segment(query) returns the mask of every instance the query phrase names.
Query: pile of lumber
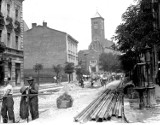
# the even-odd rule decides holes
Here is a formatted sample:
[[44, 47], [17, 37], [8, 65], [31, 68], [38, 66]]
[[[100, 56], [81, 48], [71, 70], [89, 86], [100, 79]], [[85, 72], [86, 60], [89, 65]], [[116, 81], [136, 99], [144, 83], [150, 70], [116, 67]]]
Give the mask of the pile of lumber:
[[100, 96], [99, 96], [92, 102], [81, 112], [75, 117], [74, 116], [74, 121], [82, 123], [84, 123], [88, 121], [94, 121], [101, 122], [109, 120], [113, 117], [115, 117], [122, 120], [122, 122], [128, 122], [125, 117], [124, 112], [124, 107], [123, 98], [124, 96], [122, 87], [122, 83], [120, 83], [116, 90], [106, 89], [105, 92], [104, 90]]

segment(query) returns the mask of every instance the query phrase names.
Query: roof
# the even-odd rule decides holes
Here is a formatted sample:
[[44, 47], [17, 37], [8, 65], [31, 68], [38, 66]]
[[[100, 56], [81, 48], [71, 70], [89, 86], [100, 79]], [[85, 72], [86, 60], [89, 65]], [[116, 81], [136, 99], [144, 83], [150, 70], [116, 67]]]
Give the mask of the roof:
[[103, 47], [106, 48], [110, 48], [114, 43], [112, 41], [105, 39], [102, 44], [103, 44]]
[[91, 18], [96, 18], [100, 17], [103, 18], [98, 12], [97, 10], [96, 14]]
[[78, 54], [79, 53], [88, 54], [89, 50], [79, 50]]
[[23, 25], [24, 31], [30, 30], [29, 29], [29, 28], [25, 21], [23, 19]]

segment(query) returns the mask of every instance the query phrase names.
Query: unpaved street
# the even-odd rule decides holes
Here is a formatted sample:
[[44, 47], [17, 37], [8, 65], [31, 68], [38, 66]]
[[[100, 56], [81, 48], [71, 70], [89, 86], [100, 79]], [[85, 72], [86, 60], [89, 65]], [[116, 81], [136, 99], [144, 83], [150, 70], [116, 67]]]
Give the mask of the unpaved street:
[[[90, 83], [85, 82], [85, 88], [81, 88], [81, 87], [74, 83], [67, 84], [63, 84], [64, 87], [60, 91], [53, 94], [54, 95], [49, 95], [39, 96], [39, 104], [40, 118], [36, 120], [28, 122], [31, 124], [34, 123], [48, 123], [61, 124], [65, 123], [66, 124], [80, 124], [76, 122], [74, 122], [74, 117], [79, 113], [89, 104], [101, 93], [101, 91], [105, 89], [105, 87], [100, 87], [100, 83], [96, 83], [94, 88], [90, 88]], [[74, 102], [72, 107], [67, 109], [58, 109], [56, 105], [56, 100], [59, 96], [65, 92], [66, 90], [73, 98]], [[15, 109], [16, 119], [19, 119], [19, 104], [20, 98], [15, 98]], [[115, 89], [120, 81], [116, 81], [109, 83], [106, 87], [107, 88]], [[87, 122], [87, 124], [93, 123], [94, 122]], [[114, 122], [113, 120], [112, 122]]]

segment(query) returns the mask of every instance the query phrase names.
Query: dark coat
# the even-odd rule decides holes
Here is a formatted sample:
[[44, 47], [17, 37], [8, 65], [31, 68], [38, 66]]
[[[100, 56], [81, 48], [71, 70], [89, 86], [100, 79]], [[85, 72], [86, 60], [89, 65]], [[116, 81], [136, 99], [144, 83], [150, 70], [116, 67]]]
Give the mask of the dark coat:
[[[31, 95], [29, 99], [30, 111], [32, 119], [33, 120], [39, 118], [38, 103], [38, 95], [33, 95], [32, 97]], [[32, 87], [29, 89], [29, 94], [38, 94], [38, 90], [39, 88], [38, 84], [34, 83], [30, 86]]]
[[[28, 110], [29, 103], [27, 101], [27, 96], [23, 96], [21, 97], [20, 106], [20, 117], [23, 119], [27, 119], [29, 115], [29, 108]], [[22, 94], [22, 95], [25, 94], [26, 94], [26, 92], [25, 90]]]

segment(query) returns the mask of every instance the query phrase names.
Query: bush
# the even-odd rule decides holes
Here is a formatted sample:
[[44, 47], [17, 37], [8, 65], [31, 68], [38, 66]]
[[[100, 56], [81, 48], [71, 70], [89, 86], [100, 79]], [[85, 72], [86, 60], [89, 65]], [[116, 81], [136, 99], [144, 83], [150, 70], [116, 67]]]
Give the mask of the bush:
[[57, 100], [57, 108], [67, 108], [72, 107], [73, 103], [73, 101], [72, 97], [65, 92], [65, 93], [58, 97]]

